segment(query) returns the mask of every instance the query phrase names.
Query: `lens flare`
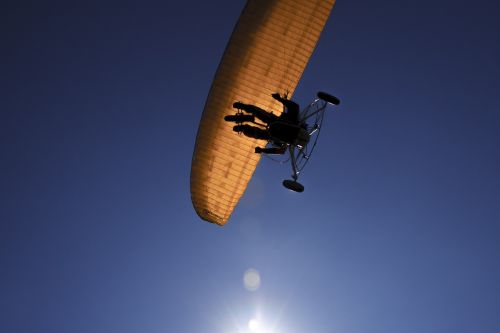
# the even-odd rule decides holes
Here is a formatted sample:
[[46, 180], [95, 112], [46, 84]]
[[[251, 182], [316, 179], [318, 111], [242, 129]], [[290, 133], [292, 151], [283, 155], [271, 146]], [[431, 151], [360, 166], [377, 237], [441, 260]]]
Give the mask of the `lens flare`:
[[246, 289], [250, 291], [256, 291], [260, 286], [261, 281], [259, 272], [256, 270], [252, 268], [250, 268], [244, 273], [243, 282]]

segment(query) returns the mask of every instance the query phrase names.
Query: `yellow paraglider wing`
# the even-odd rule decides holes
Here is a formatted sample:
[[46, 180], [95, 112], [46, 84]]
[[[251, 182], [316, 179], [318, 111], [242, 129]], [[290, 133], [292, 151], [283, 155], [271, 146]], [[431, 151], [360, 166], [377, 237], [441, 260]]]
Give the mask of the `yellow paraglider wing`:
[[276, 114], [281, 113], [281, 104], [270, 97], [273, 92], [288, 92], [291, 97], [313, 51], [334, 4], [335, 0], [249, 0], [233, 32], [215, 76], [205, 106], [197, 135], [191, 170], [191, 194], [193, 205], [198, 215], [204, 220], [221, 225], [226, 223], [245, 190], [260, 159], [260, 155], [254, 152], [255, 146], [264, 146], [265, 142], [239, 135], [232, 130], [234, 123], [225, 122], [223, 116], [236, 113], [231, 105], [236, 101], [252, 104]]

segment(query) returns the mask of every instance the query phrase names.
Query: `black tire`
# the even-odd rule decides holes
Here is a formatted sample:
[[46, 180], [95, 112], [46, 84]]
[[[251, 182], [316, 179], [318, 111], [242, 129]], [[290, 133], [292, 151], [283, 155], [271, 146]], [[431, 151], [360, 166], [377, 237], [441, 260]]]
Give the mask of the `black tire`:
[[283, 186], [288, 189], [292, 191], [300, 193], [304, 191], [304, 186], [301, 184], [293, 180], [284, 180], [283, 182]]
[[338, 105], [340, 104], [340, 100], [336, 97], [327, 93], [323, 92], [318, 92], [317, 95], [317, 97], [326, 102], [334, 105]]

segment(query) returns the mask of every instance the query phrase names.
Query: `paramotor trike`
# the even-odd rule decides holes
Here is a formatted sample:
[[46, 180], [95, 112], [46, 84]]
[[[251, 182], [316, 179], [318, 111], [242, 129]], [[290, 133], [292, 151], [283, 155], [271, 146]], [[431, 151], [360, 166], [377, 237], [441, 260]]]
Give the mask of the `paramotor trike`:
[[276, 99], [282, 102], [285, 110], [279, 117], [254, 105], [235, 102], [233, 107], [239, 110], [236, 114], [224, 117], [226, 121], [234, 122], [238, 125], [232, 127], [234, 131], [252, 138], [267, 140], [267, 147], [255, 147], [255, 153], [266, 155], [282, 155], [288, 152], [290, 157], [280, 163], [290, 161], [293, 172], [290, 179], [283, 180], [283, 185], [290, 190], [297, 192], [303, 192], [305, 187], [296, 180], [308, 162], [316, 145], [322, 126], [325, 111], [328, 104], [339, 105], [340, 100], [336, 97], [324, 92], [317, 92], [317, 98], [301, 111], [296, 103], [276, 94], [271, 95]]

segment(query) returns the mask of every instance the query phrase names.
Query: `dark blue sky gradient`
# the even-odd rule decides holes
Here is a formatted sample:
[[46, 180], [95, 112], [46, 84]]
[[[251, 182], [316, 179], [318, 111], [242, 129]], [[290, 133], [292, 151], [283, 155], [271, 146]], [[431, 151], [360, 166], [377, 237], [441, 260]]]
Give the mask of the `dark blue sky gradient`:
[[[274, 333], [499, 332], [500, 282], [500, 113], [498, 102], [500, 89], [498, 4], [494, 1], [338, 1], [294, 97], [302, 105], [310, 101], [317, 90], [329, 91], [343, 99], [340, 108], [327, 114], [317, 151], [301, 178], [307, 190], [300, 196], [285, 190], [280, 182], [290, 174], [289, 167], [263, 160], [228, 225], [222, 228], [201, 221], [190, 205], [189, 172], [197, 128], [211, 81], [244, 1], [88, 1], [77, 4], [66, 1], [8, 1], [1, 4], [0, 193], [0, 332], [94, 333], [108, 332], [246, 332], [248, 320], [258, 313]], [[250, 267], [260, 271], [261, 288], [252, 293], [243, 288], [243, 273]]]

